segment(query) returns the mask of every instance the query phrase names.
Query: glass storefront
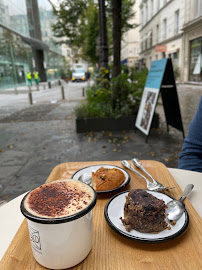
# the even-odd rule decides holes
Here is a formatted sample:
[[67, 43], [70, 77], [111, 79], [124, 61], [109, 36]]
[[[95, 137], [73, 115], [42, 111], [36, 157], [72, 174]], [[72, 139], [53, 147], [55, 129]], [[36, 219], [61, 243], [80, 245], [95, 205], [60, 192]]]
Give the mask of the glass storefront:
[[26, 0], [17, 0], [19, 1], [11, 0], [0, 0], [0, 23], [5, 26], [20, 34], [25, 36], [29, 36], [29, 31], [27, 15], [26, 2]]
[[47, 0], [38, 0], [39, 15], [40, 19], [41, 29], [42, 39], [44, 43], [48, 44], [51, 50], [60, 54], [61, 54], [61, 46], [56, 44], [57, 40], [56, 36], [55, 38], [51, 27], [52, 23], [53, 25], [56, 21], [56, 18], [54, 14], [53, 15], [52, 7], [49, 1]]
[[11, 87], [15, 87], [18, 85], [26, 85], [26, 72], [32, 69], [32, 54], [31, 47], [23, 42], [20, 36], [16, 35], [9, 31], [1, 27], [0, 28], [0, 89], [10, 88]]
[[[16, 87], [22, 85], [26, 85], [26, 75], [27, 71], [33, 72], [34, 68], [33, 66], [34, 62], [33, 57], [31, 46], [28, 45], [22, 41], [21, 37], [1, 27], [0, 28], [0, 89], [11, 88]], [[64, 58], [60, 55], [51, 51], [44, 51], [45, 59], [45, 64], [46, 68], [47, 78], [50, 81], [60, 78], [62, 70], [64, 66]]]
[[[0, 0], [0, 90], [18, 87], [21, 85], [26, 85], [26, 74], [28, 70], [33, 73], [36, 63], [36, 50], [44, 52], [44, 67], [46, 68], [45, 72], [48, 80], [54, 80], [60, 78], [61, 72], [64, 66], [63, 56], [61, 54], [61, 46], [55, 43], [56, 39], [53, 34], [51, 27], [51, 24], [55, 22], [55, 17], [53, 13], [51, 3], [47, 0]], [[33, 22], [35, 11], [31, 8], [38, 3], [39, 15], [41, 30], [42, 42], [39, 40], [38, 44], [33, 38], [32, 31], [36, 30]], [[47, 43], [47, 48], [35, 47], [36, 46], [40, 46]], [[27, 13], [31, 11], [31, 15]]]
[[59, 79], [61, 77], [61, 73], [64, 67], [64, 57], [58, 54], [56, 54], [50, 51], [45, 51], [45, 60], [47, 75], [47, 79], [50, 81], [57, 79]]
[[189, 80], [192, 81], [198, 82], [202, 82], [202, 37], [200, 37], [190, 42], [190, 61], [189, 76]]

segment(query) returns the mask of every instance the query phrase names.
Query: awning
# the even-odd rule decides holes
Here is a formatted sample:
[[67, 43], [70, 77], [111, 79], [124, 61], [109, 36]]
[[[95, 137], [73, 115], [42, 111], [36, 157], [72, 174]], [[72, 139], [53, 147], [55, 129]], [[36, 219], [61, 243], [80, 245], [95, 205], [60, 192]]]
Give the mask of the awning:
[[30, 46], [38, 50], [48, 50], [49, 48], [50, 47], [41, 41], [37, 39], [25, 37], [23, 36], [21, 36], [21, 39], [26, 43], [30, 45], [32, 45]]
[[121, 64], [127, 64], [127, 58], [123, 60], [122, 59]]
[[33, 38], [26, 37], [13, 30], [6, 26], [2, 24], [0, 24], [0, 26], [9, 31], [10, 32], [11, 32], [21, 37], [22, 40], [26, 43], [30, 45], [34, 48], [40, 50], [49, 50], [49, 46], [44, 43], [40, 40]]

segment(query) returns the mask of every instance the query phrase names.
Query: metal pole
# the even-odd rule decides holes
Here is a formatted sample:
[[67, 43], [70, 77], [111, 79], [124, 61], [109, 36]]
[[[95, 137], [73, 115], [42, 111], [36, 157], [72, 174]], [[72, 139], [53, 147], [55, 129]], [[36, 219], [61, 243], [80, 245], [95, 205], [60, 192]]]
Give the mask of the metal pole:
[[29, 88], [28, 92], [28, 96], [30, 105], [34, 104], [33, 103], [32, 94], [30, 85], [28, 88]]
[[85, 97], [85, 88], [83, 86], [82, 91], [82, 97]]
[[64, 87], [62, 85], [61, 88], [62, 100], [66, 100], [65, 99]]

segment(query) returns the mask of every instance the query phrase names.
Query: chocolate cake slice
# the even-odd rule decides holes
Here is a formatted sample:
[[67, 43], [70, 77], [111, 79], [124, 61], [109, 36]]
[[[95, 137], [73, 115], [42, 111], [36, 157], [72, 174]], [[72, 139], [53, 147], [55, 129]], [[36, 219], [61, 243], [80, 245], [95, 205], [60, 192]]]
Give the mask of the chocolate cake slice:
[[146, 192], [145, 190], [138, 189], [136, 190], [131, 190], [126, 198], [126, 202], [124, 206], [124, 219], [121, 219], [127, 231], [131, 232], [131, 229], [146, 233], [157, 233], [166, 229], [168, 225], [165, 220], [165, 205], [164, 201], [159, 199], [152, 195]]

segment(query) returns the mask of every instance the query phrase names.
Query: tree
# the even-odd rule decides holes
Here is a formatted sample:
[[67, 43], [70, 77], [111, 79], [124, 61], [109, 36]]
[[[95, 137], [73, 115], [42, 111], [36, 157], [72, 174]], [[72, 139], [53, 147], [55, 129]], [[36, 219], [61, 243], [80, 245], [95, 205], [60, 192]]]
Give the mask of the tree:
[[93, 64], [96, 65], [94, 64], [98, 63], [98, 56], [96, 51], [97, 47], [97, 41], [99, 33], [99, 29], [98, 10], [97, 5], [96, 5], [93, 3], [91, 3], [88, 7], [85, 13], [85, 17], [86, 17], [88, 21], [85, 33], [85, 36], [83, 54], [84, 59], [88, 60], [89, 61]]
[[[98, 0], [65, 0], [60, 1], [59, 8], [52, 7], [57, 18], [56, 23], [52, 26], [55, 36], [59, 38], [64, 38], [57, 43], [67, 43], [71, 47], [82, 48], [83, 53], [82, 57], [88, 60], [93, 64], [97, 62], [98, 58], [96, 54], [96, 48], [98, 37], [99, 28], [98, 15]], [[130, 19], [134, 17], [134, 12], [132, 8], [136, 0], [122, 0], [121, 25], [121, 36], [125, 32], [134, 27], [134, 24], [131, 24]], [[106, 21], [106, 25], [108, 36], [108, 50], [109, 56], [111, 53], [111, 49], [113, 49], [112, 29], [113, 24], [112, 21], [112, 0], [101, 0], [105, 3]]]
[[121, 27], [122, 35], [129, 30], [138, 26], [137, 24], [133, 24], [131, 23], [131, 19], [135, 17], [135, 12], [133, 8], [135, 4], [136, 0], [122, 0], [122, 8], [121, 15], [122, 23]]
[[52, 25], [52, 28], [56, 37], [60, 38], [62, 37], [67, 39], [62, 39], [59, 43], [66, 43], [71, 46], [80, 47], [81, 47], [84, 39], [83, 38], [85, 34], [84, 32], [83, 34], [83, 30], [85, 23], [84, 21], [85, 17], [85, 12], [87, 8], [88, 0], [67, 0], [60, 2], [59, 7], [60, 8], [55, 8], [53, 5], [53, 10], [54, 14], [58, 17], [56, 23]]

